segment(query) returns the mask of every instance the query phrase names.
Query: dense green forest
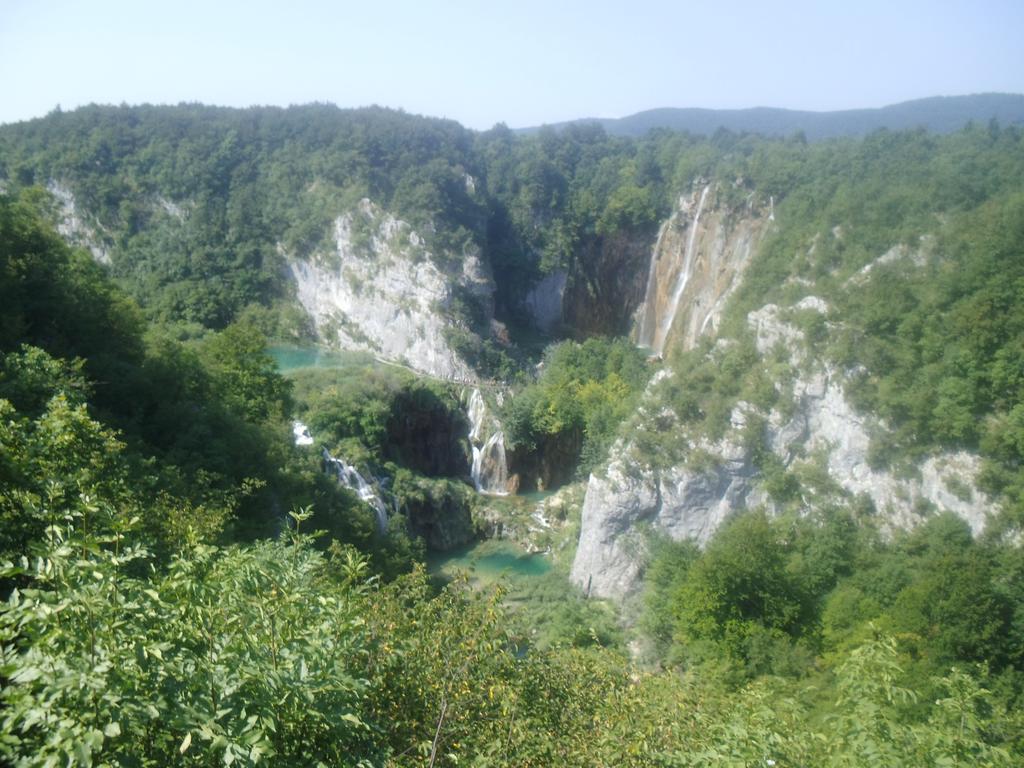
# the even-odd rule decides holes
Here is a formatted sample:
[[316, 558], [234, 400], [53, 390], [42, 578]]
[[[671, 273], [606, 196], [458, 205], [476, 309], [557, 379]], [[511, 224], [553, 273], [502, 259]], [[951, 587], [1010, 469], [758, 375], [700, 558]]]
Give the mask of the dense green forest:
[[[0, 130], [0, 423], [0, 757], [10, 765], [243, 765], [1010, 766], [1024, 760], [1024, 556], [1018, 542], [1021, 516], [1022, 248], [1024, 241], [1024, 140], [1019, 129], [975, 126], [949, 136], [892, 132], [821, 144], [720, 133], [709, 139], [661, 131], [633, 141], [586, 126], [521, 138], [500, 127], [486, 133], [384, 110], [344, 112], [325, 106], [240, 111], [190, 106], [176, 108], [90, 108]], [[566, 340], [547, 348], [539, 373], [520, 367], [516, 393], [501, 410], [511, 449], [558, 467], [557, 484], [599, 469], [614, 439], [627, 434], [648, 462], [697, 461], [685, 438], [721, 433], [737, 400], [785, 408], [790, 365], [781, 353], [759, 355], [744, 325], [746, 313], [773, 300], [800, 326], [815, 359], [866, 372], [850, 395], [894, 427], [876, 446], [878, 465], [897, 465], [936, 446], [975, 449], [987, 459], [983, 480], [1005, 514], [979, 539], [956, 517], [938, 514], [912, 532], [892, 534], [862, 500], [837, 494], [820, 475], [783, 472], [764, 451], [759, 466], [779, 515], [754, 510], [730, 520], [704, 549], [652, 537], [644, 595], [615, 622], [610, 609], [544, 582], [527, 596], [429, 578], [422, 564], [425, 547], [479, 536], [482, 502], [469, 486], [463, 392], [365, 359], [337, 369], [280, 376], [266, 352], [268, 337], [302, 330], [283, 281], [278, 243], [299, 253], [317, 247], [331, 219], [367, 196], [430, 233], [439, 255], [478, 245], [495, 270], [498, 313], [515, 322], [525, 289], [554, 269], [586, 273], [586, 242], [626, 234], [647, 239], [695, 177], [718, 181], [724, 205], [774, 195], [778, 221], [726, 312], [722, 344], [667, 354], [673, 375], [649, 386], [654, 364], [623, 339]], [[381, 532], [369, 507], [323, 471], [321, 455], [293, 445], [292, 418], [302, 418], [325, 448], [388, 480], [395, 513]], [[108, 269], [54, 231], [54, 200], [41, 188], [54, 179], [69, 185], [112, 256]], [[789, 309], [809, 288], [830, 303], [827, 316]], [[874, 263], [895, 245], [921, 257]], [[671, 430], [656, 429], [662, 406], [681, 417]], [[642, 401], [654, 420], [633, 416]]]
[[280, 530], [284, 513], [273, 510], [316, 503], [322, 528], [344, 527], [345, 537], [370, 552], [390, 545], [373, 540], [371, 516], [320, 473], [318, 461], [290, 452], [291, 385], [274, 371], [263, 336], [249, 325], [233, 325], [200, 341], [181, 343], [164, 328], [148, 325], [138, 308], [85, 252], [69, 249], [36, 212], [34, 194], [22, 199], [2, 197], [3, 295], [0, 390], [10, 415], [5, 417], [3, 553], [7, 558], [20, 553], [56, 521], [64, 504], [80, 504], [83, 497], [107, 495], [101, 514], [139, 517], [153, 547], [166, 554], [190, 540], [266, 536]]
[[19, 186], [55, 180], [67, 184], [94, 221], [98, 238], [112, 249], [113, 273], [154, 319], [222, 328], [247, 308], [277, 306], [285, 292], [277, 243], [293, 253], [306, 254], [324, 240], [330, 220], [366, 196], [427, 234], [436, 252], [457, 251], [469, 242], [485, 248], [502, 292], [499, 298], [508, 312], [538, 275], [569, 262], [582, 236], [653, 225], [668, 205], [655, 152], [586, 127], [559, 133], [546, 131], [534, 141], [523, 141], [501, 126], [480, 135], [449, 121], [421, 118], [383, 109], [344, 111], [324, 104], [291, 109], [235, 110], [197, 106], [170, 108], [89, 107], [0, 130], [0, 174]]
[[517, 453], [531, 456], [551, 485], [559, 485], [571, 478], [571, 471], [584, 478], [605, 459], [619, 426], [635, 407], [640, 393], [650, 374], [642, 352], [625, 339], [611, 340], [595, 337], [581, 343], [565, 341], [547, 348], [538, 379], [519, 390], [503, 412], [503, 420], [512, 449]]
[[[872, 464], [906, 470], [913, 460], [939, 448], [976, 450], [986, 460], [981, 487], [1001, 500], [1002, 523], [1012, 529], [1021, 523], [1021, 460], [1016, 435], [1021, 389], [1021, 278], [1024, 202], [1024, 148], [1021, 131], [975, 126], [942, 138], [919, 132], [873, 134], [860, 141], [808, 145], [741, 138], [719, 163], [718, 174], [749, 178], [756, 189], [777, 191], [779, 226], [764, 243], [727, 308], [719, 336], [736, 343], [669, 353], [674, 376], [660, 385], [656, 399], [680, 418], [681, 428], [667, 432], [649, 420], [634, 420], [639, 452], [683, 462], [687, 438], [722, 435], [734, 405], [742, 400], [764, 409], [792, 410], [793, 369], [786, 348], [758, 355], [747, 319], [749, 313], [773, 302], [803, 335], [808, 361], [852, 372], [845, 390], [859, 409], [882, 417], [889, 428], [873, 437]], [[825, 314], [793, 307], [808, 294], [828, 302]]]

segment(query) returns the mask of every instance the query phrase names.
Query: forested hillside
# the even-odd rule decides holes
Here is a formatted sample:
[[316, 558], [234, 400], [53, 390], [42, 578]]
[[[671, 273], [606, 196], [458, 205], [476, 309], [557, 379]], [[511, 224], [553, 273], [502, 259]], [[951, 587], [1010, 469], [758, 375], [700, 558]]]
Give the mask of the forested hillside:
[[[1012, 452], [1014, 413], [1023, 397], [1019, 385], [1021, 325], [1020, 284], [1024, 219], [1024, 152], [1019, 131], [974, 128], [941, 139], [923, 133], [877, 134], [859, 142], [805, 148], [791, 144], [757, 149], [737, 163], [736, 174], [750, 175], [756, 188], [779, 193], [778, 226], [750, 265], [727, 310], [721, 334], [741, 342], [731, 350], [695, 350], [679, 357], [673, 367], [680, 380], [665, 389], [683, 420], [720, 435], [733, 405], [741, 399], [767, 407], [792, 408], [792, 380], [802, 373], [789, 348], [761, 356], [750, 348], [755, 339], [747, 318], [769, 304], [777, 306], [803, 337], [796, 348], [806, 368], [827, 364], [851, 372], [846, 390], [860, 411], [880, 416], [889, 428], [875, 435], [872, 462], [879, 466], [910, 461], [938, 447], [978, 450], [989, 459], [983, 484], [993, 492], [1007, 492], [1014, 521], [1019, 519], [1015, 487], [1020, 458]], [[809, 295], [824, 302], [824, 312], [799, 303]]]
[[41, 184], [70, 191], [90, 242], [110, 252], [113, 273], [154, 319], [192, 322], [219, 329], [249, 306], [269, 307], [285, 296], [278, 246], [306, 254], [326, 237], [330, 221], [366, 197], [428, 234], [429, 245], [455, 251], [470, 243], [486, 247], [505, 304], [518, 300], [537, 275], [569, 262], [585, 234], [651, 227], [665, 206], [663, 180], [653, 152], [585, 127], [524, 142], [502, 127], [478, 135], [450, 121], [422, 118], [384, 109], [342, 110], [326, 105], [287, 109], [232, 110], [194, 105], [175, 107], [90, 107], [4, 128], [0, 133], [0, 175], [19, 185]]
[[[872, 109], [855, 109], [819, 112], [761, 107], [728, 110], [724, 109], [670, 108], [653, 109], [620, 118], [579, 120], [567, 124], [596, 123], [612, 135], [640, 137], [655, 129], [667, 129], [707, 135], [723, 130], [781, 137], [800, 133], [812, 141], [841, 137], [862, 136], [881, 129], [897, 131], [923, 129], [933, 133], [953, 133], [969, 122], [984, 124], [994, 120], [1004, 125], [1019, 125], [1024, 122], [1024, 97], [1018, 94], [985, 93], [967, 96], [935, 97], [914, 100]], [[559, 128], [565, 125], [557, 124], [551, 127]]]
[[[720, 132], [709, 139], [664, 131], [639, 139], [610, 137], [591, 125], [521, 137], [502, 127], [476, 134], [454, 123], [379, 109], [344, 111], [327, 106], [243, 110], [185, 107], [92, 107], [0, 129], [0, 760], [15, 765], [705, 766], [1014, 766], [1024, 759], [1023, 393], [1024, 133], [995, 123], [937, 136], [919, 130], [816, 143]], [[446, 333], [481, 378], [466, 385], [359, 352], [326, 369], [278, 374], [267, 343], [313, 337], [286, 267], [303, 258], [344, 261], [339, 229], [366, 264], [382, 253], [437, 260], [437, 274], [461, 274], [465, 262], [480, 262], [493, 294], [452, 289], [450, 304], [426, 309], [455, 318]], [[528, 592], [427, 576], [424, 553], [539, 524], [525, 498], [478, 493], [481, 446], [502, 437], [519, 490], [570, 488], [542, 533], [553, 573]], [[703, 279], [711, 305], [692, 344], [667, 315], [663, 360], [629, 340], [654, 257], [671, 240], [680, 264], [664, 293], [681, 296]], [[756, 232], [728, 280], [712, 261], [734, 232]], [[606, 576], [627, 563], [627, 601], [600, 602]], [[541, 327], [538, 284], [559, 284], [556, 321]], [[374, 481], [368, 491], [339, 481], [339, 465]], [[683, 537], [668, 523], [677, 512], [707, 534]], [[368, 303], [383, 302], [384, 280], [364, 290]], [[938, 465], [935, 499], [920, 490]], [[296, 418], [315, 436], [296, 446]], [[401, 248], [377, 248], [384, 229]]]

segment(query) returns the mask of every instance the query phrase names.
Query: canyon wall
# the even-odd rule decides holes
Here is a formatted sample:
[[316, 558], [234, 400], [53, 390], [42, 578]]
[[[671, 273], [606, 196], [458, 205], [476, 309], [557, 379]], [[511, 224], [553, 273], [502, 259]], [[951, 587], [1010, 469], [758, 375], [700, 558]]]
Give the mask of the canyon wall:
[[689, 194], [681, 196], [673, 213], [661, 226], [649, 261], [643, 301], [637, 312], [633, 335], [638, 344], [661, 356], [670, 341], [680, 344], [684, 349], [692, 348], [700, 336], [717, 330], [720, 314], [727, 298], [739, 283], [744, 270], [770, 226], [772, 215], [761, 200], [751, 193], [743, 204], [730, 206], [724, 200], [725, 196], [719, 185], [697, 181]]
[[455, 309], [457, 295], [476, 302], [490, 321], [494, 284], [480, 254], [474, 250], [459, 254], [435, 254], [428, 250], [423, 238], [404, 223], [364, 198], [356, 210], [337, 217], [332, 228], [333, 250], [313, 252], [306, 260], [284, 253], [299, 302], [312, 319], [318, 335], [323, 342], [341, 349], [369, 352], [384, 360], [399, 362], [417, 371], [446, 380], [470, 382], [476, 379], [474, 371], [453, 347], [452, 336], [470, 331]]
[[[844, 393], [850, 379], [864, 372], [840, 370], [807, 354], [802, 331], [782, 318], [779, 307], [769, 304], [747, 317], [761, 355], [783, 348], [795, 375], [790, 406], [764, 411], [743, 400], [735, 403], [725, 435], [714, 441], [698, 434], [687, 439], [686, 452], [691, 460], [672, 462], [641, 456], [629, 437], [619, 440], [604, 471], [591, 474], [584, 502], [580, 538], [571, 573], [572, 581], [594, 596], [622, 598], [639, 589], [648, 537], [651, 532], [704, 545], [731, 513], [761, 505], [775, 512], [779, 507], [765, 488], [764, 477], [757, 465], [754, 446], [767, 446], [785, 472], [803, 467], [825, 473], [838, 500], [854, 501], [878, 517], [882, 530], [911, 528], [933, 513], [949, 510], [964, 519], [976, 534], [983, 530], [993, 501], [977, 488], [979, 457], [966, 452], [937, 452], [905, 468], [876, 468], [868, 458], [871, 435], [887, 428], [879, 419], [857, 412]], [[659, 395], [671, 375], [667, 370], [654, 378], [644, 397], [639, 417], [654, 422], [661, 431], [684, 430], [680, 420]], [[825, 314], [829, 309], [824, 301], [809, 295], [795, 305], [795, 310]], [[820, 497], [800, 500], [805, 509], [822, 503]], [[751, 445], [751, 426], [761, 432]]]

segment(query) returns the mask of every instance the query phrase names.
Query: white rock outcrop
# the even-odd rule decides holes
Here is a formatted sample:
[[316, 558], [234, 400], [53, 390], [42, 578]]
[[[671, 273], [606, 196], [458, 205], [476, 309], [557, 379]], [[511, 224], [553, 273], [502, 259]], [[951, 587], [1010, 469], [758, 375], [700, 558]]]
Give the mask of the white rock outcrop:
[[446, 260], [460, 264], [451, 271], [443, 270], [420, 236], [406, 224], [364, 199], [355, 210], [335, 219], [333, 233], [335, 248], [330, 253], [314, 252], [307, 261], [285, 254], [300, 303], [311, 317], [318, 333], [324, 342], [343, 349], [369, 352], [383, 359], [398, 362], [423, 373], [450, 380], [473, 382], [476, 374], [451, 346], [447, 338], [452, 330], [465, 331], [449, 313], [456, 289], [461, 288], [490, 308], [495, 285], [477, 252], [468, 252]]
[[721, 461], [711, 468], [692, 470], [685, 467], [672, 467], [658, 470], [637, 468], [621, 443], [614, 451], [615, 455], [603, 476], [591, 474], [582, 511], [580, 538], [570, 578], [590, 595], [605, 597], [623, 597], [636, 589], [642, 572], [648, 530], [679, 540], [690, 539], [703, 546], [733, 510], [746, 506], [754, 489], [752, 481], [756, 471], [741, 446], [725, 441], [717, 446]]
[[[605, 474], [590, 476], [583, 508], [580, 539], [571, 574], [572, 581], [595, 596], [622, 598], [639, 587], [647, 530], [704, 545], [729, 514], [742, 508], [773, 504], [760, 486], [758, 472], [741, 436], [753, 413], [765, 419], [765, 442], [786, 467], [821, 456], [828, 475], [844, 494], [870, 499], [885, 528], [912, 528], [933, 511], [951, 511], [965, 520], [976, 534], [983, 530], [993, 501], [977, 490], [975, 480], [980, 467], [979, 457], [963, 452], [938, 452], [903, 474], [872, 468], [868, 458], [871, 432], [886, 429], [882, 422], [857, 412], [844, 395], [846, 373], [806, 358], [802, 331], [782, 319], [779, 307], [768, 305], [750, 315], [747, 322], [756, 335], [757, 349], [763, 354], [782, 344], [798, 377], [793, 382], [793, 406], [785, 414], [777, 410], [758, 414], [751, 404], [739, 401], [733, 409], [730, 431], [719, 442], [690, 444], [707, 458], [696, 467], [678, 466], [659, 468], [638, 464], [628, 442], [617, 442]], [[817, 297], [805, 297], [793, 309], [827, 313], [829, 307]], [[669, 429], [678, 428], [672, 414], [658, 413]], [[650, 399], [655, 381], [644, 398]]]
[[80, 211], [72, 190], [66, 184], [52, 179], [46, 186], [47, 191], [53, 196], [59, 207], [59, 218], [57, 224], [57, 229], [60, 235], [71, 244], [88, 249], [96, 261], [107, 266], [111, 261], [109, 250], [99, 231], [99, 226], [89, 223]]

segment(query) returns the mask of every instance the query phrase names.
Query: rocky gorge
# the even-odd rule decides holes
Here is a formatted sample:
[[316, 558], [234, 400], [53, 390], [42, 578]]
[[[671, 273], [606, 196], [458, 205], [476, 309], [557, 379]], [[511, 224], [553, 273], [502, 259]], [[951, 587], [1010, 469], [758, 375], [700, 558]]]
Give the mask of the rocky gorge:
[[[310, 170], [272, 204], [253, 197], [220, 201], [213, 192], [148, 180], [145, 193], [112, 213], [103, 208], [103, 187], [53, 163], [37, 176], [49, 190], [60, 232], [126, 280], [138, 274], [140, 302], [154, 297], [153, 283], [168, 280], [155, 311], [186, 321], [184, 335], [227, 324], [233, 315], [217, 303], [232, 289], [266, 282], [257, 318], [286, 307], [305, 316], [301, 327], [328, 348], [355, 351], [459, 390], [459, 416], [419, 399], [396, 406], [403, 416], [388, 423], [379, 457], [429, 478], [457, 479], [486, 497], [557, 488], [575, 479], [587, 482], [573, 581], [595, 595], [622, 597], [638, 589], [649, 532], [706, 543], [723, 522], [741, 509], [813, 507], [823, 493], [870, 510], [884, 529], [910, 528], [939, 510], [954, 512], [980, 534], [998, 502], [981, 489], [978, 438], [933, 444], [896, 463], [880, 461], [875, 446], [893, 427], [853, 396], [880, 373], [812, 347], [844, 326], [850, 296], [881, 271], [905, 269], [893, 283], [944, 269], [924, 246], [949, 220], [939, 209], [905, 214], [898, 179], [876, 183], [869, 200], [886, 200], [878, 212], [841, 207], [850, 190], [833, 188], [833, 170], [802, 174], [798, 164], [833, 150], [806, 149], [798, 142], [754, 147], [730, 138], [714, 149], [676, 136], [651, 139], [663, 155], [626, 152], [612, 171], [584, 160], [612, 150], [598, 134], [543, 135], [522, 158], [499, 130], [474, 147], [454, 140], [448, 164], [431, 165], [437, 135], [416, 145], [423, 156], [399, 155], [386, 175], [333, 186], [323, 169]], [[537, 349], [542, 344], [604, 335], [628, 337], [649, 354], [650, 385], [607, 455], [589, 478], [576, 476], [586, 430], [581, 426], [517, 445], [504, 419], [524, 383], [542, 376]], [[731, 347], [752, 344], [754, 364], [772, 368], [772, 398], [733, 396], [715, 429], [696, 428], [665, 392], [677, 386], [679, 355], [725, 367]], [[238, 255], [238, 276], [223, 268], [203, 227], [222, 220], [252, 235], [252, 242], [229, 241], [238, 254], [260, 254], [259, 271]], [[643, 451], [639, 432], [663, 435], [679, 449], [653, 456]], [[804, 224], [832, 194], [839, 206], [813, 227]], [[145, 275], [167, 252], [180, 260], [154, 280]], [[447, 496], [437, 506], [458, 518], [464, 530], [462, 508]], [[778, 486], [801, 487], [806, 498], [779, 499]], [[434, 531], [427, 538], [443, 547], [460, 538]], [[537, 412], [530, 417], [557, 423], [557, 414]], [[493, 158], [521, 163], [513, 174]], [[766, 281], [762, 266], [774, 259], [774, 270]], [[287, 177], [279, 164], [267, 178]], [[746, 303], [730, 315], [737, 295]], [[761, 287], [743, 292], [753, 278]]]
[[1, 609], [0, 763], [432, 765], [1016, 765], [1021, 762], [1024, 674], [1024, 129], [982, 120], [951, 134], [888, 130], [853, 139], [768, 138], [722, 130], [706, 137], [664, 130], [626, 139], [586, 123], [519, 133], [500, 124], [486, 131], [382, 108], [182, 106], [86, 107], [0, 128], [0, 567], [8, 596]]
[[[974, 486], [980, 459], [965, 451], [939, 452], [901, 471], [875, 467], [869, 455], [872, 436], [886, 429], [883, 421], [858, 412], [845, 395], [846, 383], [861, 372], [841, 369], [807, 352], [804, 331], [788, 319], [794, 312], [828, 317], [829, 304], [809, 294], [786, 309], [770, 303], [747, 315], [746, 324], [759, 356], [782, 358], [792, 374], [785, 406], [765, 410], [743, 400], [733, 406], [727, 431], [720, 437], [690, 436], [686, 452], [701, 459], [665, 465], [638, 458], [629, 434], [619, 437], [605, 466], [590, 477], [582, 507], [581, 531], [570, 577], [579, 587], [596, 596], [622, 598], [639, 588], [647, 538], [653, 533], [705, 544], [728, 517], [747, 507], [780, 508], [766, 488], [755, 448], [766, 445], [786, 473], [813, 466], [825, 473], [838, 496], [860, 499], [891, 529], [912, 527], [934, 511], [949, 510], [964, 518], [980, 534], [992, 501]], [[464, 259], [462, 272], [445, 274], [437, 268], [408, 227], [364, 200], [357, 212], [335, 221], [336, 254], [314, 256], [312, 263], [290, 262], [298, 296], [324, 339], [345, 348], [363, 349], [447, 380], [468, 380], [475, 374], [445, 342], [446, 316], [443, 309], [455, 291], [469, 289], [488, 307], [494, 288], [477, 254]], [[670, 344], [681, 350], [694, 349], [702, 339], [715, 339], [724, 307], [775, 221], [774, 202], [750, 192], [740, 204], [729, 204], [720, 186], [698, 179], [659, 227], [643, 268], [630, 256], [634, 274], [620, 283], [645, 286], [642, 294], [634, 287], [633, 338], [660, 358]], [[517, 485], [520, 473], [555, 487], [567, 481], [576, 446], [540, 468], [537, 456], [506, 452], [502, 427], [477, 388], [466, 397], [471, 479], [478, 493], [504, 494]], [[542, 279], [523, 301], [538, 329], [548, 333], [601, 310], [602, 300], [594, 295], [589, 304], [570, 289], [582, 279], [562, 271]], [[667, 368], [654, 376], [636, 418], [658, 422], [657, 430], [681, 429], [674, 415], [659, 405], [658, 391], [672, 375]], [[362, 216], [371, 228], [361, 247], [353, 242], [353, 216]], [[878, 258], [880, 265], [894, 260], [891, 253]], [[717, 347], [735, 342], [722, 338]]]

